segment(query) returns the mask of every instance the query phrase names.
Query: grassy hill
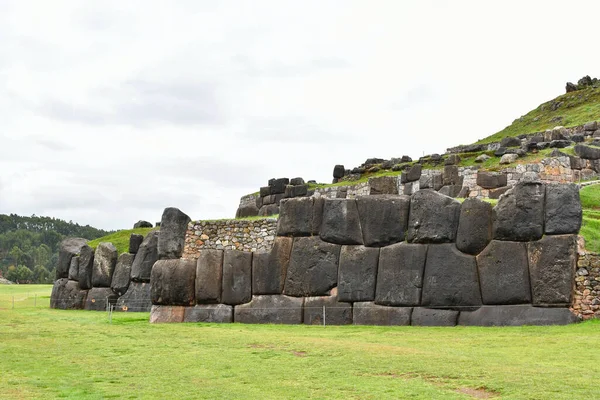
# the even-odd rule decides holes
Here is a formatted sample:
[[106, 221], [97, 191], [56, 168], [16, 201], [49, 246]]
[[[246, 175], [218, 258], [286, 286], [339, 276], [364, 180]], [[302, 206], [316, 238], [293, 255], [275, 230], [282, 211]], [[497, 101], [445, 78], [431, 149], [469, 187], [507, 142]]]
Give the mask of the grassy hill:
[[101, 242], [110, 242], [117, 248], [118, 254], [121, 254], [127, 252], [129, 248], [129, 242], [131, 234], [140, 234], [145, 237], [149, 232], [159, 228], [134, 228], [136, 229], [123, 230], [98, 238], [89, 242], [89, 246], [95, 249]]

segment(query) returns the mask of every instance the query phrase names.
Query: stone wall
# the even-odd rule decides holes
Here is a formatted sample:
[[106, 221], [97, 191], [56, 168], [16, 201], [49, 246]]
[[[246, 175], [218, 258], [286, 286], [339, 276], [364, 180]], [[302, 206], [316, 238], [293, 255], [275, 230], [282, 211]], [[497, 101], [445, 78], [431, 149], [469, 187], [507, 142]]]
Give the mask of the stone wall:
[[272, 247], [276, 231], [277, 223], [277, 219], [271, 218], [251, 220], [227, 220], [205, 221], [193, 221], [188, 224], [185, 239], [185, 245], [183, 254], [183, 258], [192, 259], [197, 259], [201, 250], [208, 249], [224, 250], [226, 249], [257, 252], [255, 251], [269, 251]]
[[462, 203], [433, 190], [419, 190], [410, 196], [400, 195], [366, 196], [353, 199], [330, 199], [309, 197], [282, 200], [276, 238], [271, 252], [246, 252], [234, 250], [201, 250], [197, 260], [182, 259], [158, 261], [152, 270], [151, 283], [152, 307], [151, 322], [200, 322], [285, 323], [323, 324], [358, 324], [381, 325], [493, 325], [560, 324], [574, 322], [578, 319], [570, 312], [577, 261], [577, 236], [581, 223], [581, 208], [577, 185], [545, 185], [539, 182], [520, 182], [503, 196], [496, 207], [477, 199], [468, 199]]
[[579, 317], [583, 319], [597, 318], [600, 317], [600, 254], [584, 253], [580, 255], [578, 260], [575, 281], [575, 289], [571, 311]]

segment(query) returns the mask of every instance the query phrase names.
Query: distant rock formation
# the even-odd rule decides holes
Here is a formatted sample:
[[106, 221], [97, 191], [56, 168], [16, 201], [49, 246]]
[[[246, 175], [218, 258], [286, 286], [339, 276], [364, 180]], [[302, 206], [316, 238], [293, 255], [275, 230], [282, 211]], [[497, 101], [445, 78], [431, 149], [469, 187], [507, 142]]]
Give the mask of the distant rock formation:
[[596, 78], [592, 78], [588, 75], [587, 75], [583, 77], [575, 84], [571, 83], [572, 82], [567, 82], [566, 87], [566, 93], [569, 93], [574, 91], [581, 90], [587, 87], [596, 86], [598, 85], [598, 79]]

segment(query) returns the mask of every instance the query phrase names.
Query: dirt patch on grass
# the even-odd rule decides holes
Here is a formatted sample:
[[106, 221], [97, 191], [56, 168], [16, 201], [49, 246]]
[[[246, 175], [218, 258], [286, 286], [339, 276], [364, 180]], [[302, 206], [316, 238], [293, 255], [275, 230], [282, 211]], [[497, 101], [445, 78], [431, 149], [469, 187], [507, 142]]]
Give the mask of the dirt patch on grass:
[[488, 391], [482, 388], [477, 389], [469, 388], [465, 388], [460, 388], [455, 391], [459, 393], [468, 395], [476, 399], [490, 399], [495, 397], [499, 395], [498, 394], [494, 392]]
[[294, 356], [301, 357], [305, 357], [307, 356], [307, 352], [303, 351], [292, 351], [292, 353]]

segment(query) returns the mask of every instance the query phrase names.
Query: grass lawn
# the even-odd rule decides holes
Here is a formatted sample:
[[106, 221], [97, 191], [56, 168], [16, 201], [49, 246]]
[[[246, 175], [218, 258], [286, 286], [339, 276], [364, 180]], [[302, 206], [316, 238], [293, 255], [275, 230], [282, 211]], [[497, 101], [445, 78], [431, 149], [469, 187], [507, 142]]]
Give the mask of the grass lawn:
[[[147, 313], [116, 313], [110, 325], [105, 312], [49, 310], [46, 303], [35, 308], [24, 303], [12, 310], [0, 305], [0, 399], [53, 398], [79, 398], [236, 399], [328, 398], [351, 399], [455, 399], [490, 398], [517, 399], [554, 399], [599, 398], [595, 378], [600, 374], [600, 354], [592, 347], [600, 338], [600, 324], [595, 321], [561, 327], [473, 328], [366, 327], [350, 326], [338, 327], [219, 324], [193, 324], [149, 325]], [[21, 286], [0, 286], [0, 299], [13, 295], [25, 297], [34, 291], [50, 295], [50, 286]]]
[[139, 234], [145, 236], [151, 231], [158, 228], [134, 228], [136, 229], [121, 230], [103, 237], [90, 241], [88, 242], [89, 246], [95, 249], [101, 242], [110, 242], [117, 248], [118, 254], [121, 254], [127, 252], [129, 248], [129, 243], [130, 237], [132, 233]]

